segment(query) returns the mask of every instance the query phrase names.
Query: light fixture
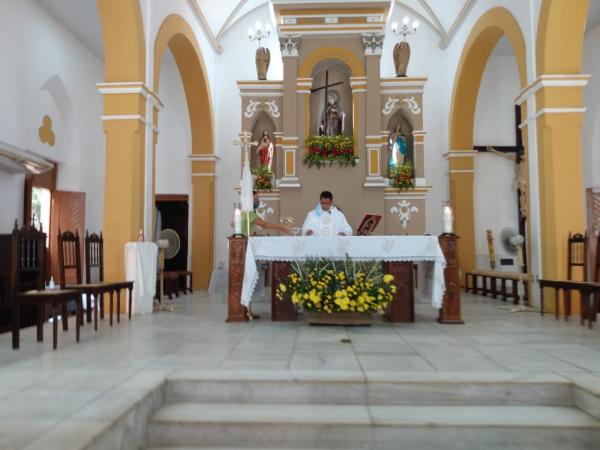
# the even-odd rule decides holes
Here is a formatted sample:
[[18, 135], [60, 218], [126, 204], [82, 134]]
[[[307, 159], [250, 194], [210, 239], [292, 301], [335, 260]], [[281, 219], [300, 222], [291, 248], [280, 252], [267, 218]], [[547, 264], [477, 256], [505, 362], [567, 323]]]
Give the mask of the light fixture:
[[394, 35], [403, 37], [402, 41], [395, 44], [393, 52], [395, 70], [397, 77], [406, 77], [407, 70], [411, 51], [410, 46], [406, 41], [406, 36], [415, 34], [419, 26], [419, 22], [415, 19], [412, 23], [412, 28], [410, 24], [411, 20], [408, 16], [403, 17], [401, 28], [395, 21], [392, 25], [391, 29]]
[[261, 45], [261, 40], [270, 36], [271, 32], [271, 26], [268, 22], [265, 27], [260, 21], [257, 21], [253, 28], [248, 28], [248, 37], [250, 41], [258, 40], [258, 47], [255, 59], [257, 71], [257, 76], [259, 80], [267, 80], [267, 73], [270, 62], [270, 52], [268, 48], [263, 48]]
[[410, 25], [410, 18], [406, 15], [402, 20], [402, 25], [399, 29], [397, 21], [392, 24], [392, 31], [394, 35], [399, 36], [403, 36], [403, 40], [406, 40], [406, 36], [409, 35], [415, 34], [420, 24], [416, 19], [412, 23], [412, 28]]
[[261, 40], [266, 38], [270, 36], [271, 32], [271, 28], [270, 23], [263, 27], [263, 24], [259, 21], [257, 21], [254, 26], [254, 28], [248, 28], [248, 37], [250, 41], [258, 40], [259, 48], [261, 47]]

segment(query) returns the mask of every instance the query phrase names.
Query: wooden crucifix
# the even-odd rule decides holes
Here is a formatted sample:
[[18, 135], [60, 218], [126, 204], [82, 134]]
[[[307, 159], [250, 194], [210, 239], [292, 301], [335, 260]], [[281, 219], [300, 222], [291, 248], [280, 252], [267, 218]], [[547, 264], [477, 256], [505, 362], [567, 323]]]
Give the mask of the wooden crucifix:
[[[480, 152], [496, 152], [505, 154], [506, 156], [510, 155], [514, 155], [514, 161], [517, 166], [516, 177], [518, 177], [518, 167], [525, 162], [524, 159], [524, 149], [522, 137], [522, 132], [519, 126], [521, 123], [521, 107], [515, 104], [515, 146], [497, 146], [493, 145], [483, 146], [473, 146], [473, 150]], [[526, 225], [527, 217], [523, 214], [521, 200], [521, 196], [525, 194], [522, 190], [520, 184], [517, 183], [518, 220], [519, 222], [519, 233], [524, 236], [526, 236], [527, 227]], [[527, 273], [527, 269], [526, 246], [524, 246], [523, 251], [524, 266], [523, 267], [524, 272]]]
[[330, 84], [329, 83], [329, 73], [330, 72], [326, 71], [325, 76], [325, 85], [320, 87], [314, 88], [310, 90], [311, 94], [318, 91], [325, 89], [324, 103], [325, 109], [327, 109], [328, 103], [328, 92], [329, 88], [343, 84], [343, 81], [338, 82]]

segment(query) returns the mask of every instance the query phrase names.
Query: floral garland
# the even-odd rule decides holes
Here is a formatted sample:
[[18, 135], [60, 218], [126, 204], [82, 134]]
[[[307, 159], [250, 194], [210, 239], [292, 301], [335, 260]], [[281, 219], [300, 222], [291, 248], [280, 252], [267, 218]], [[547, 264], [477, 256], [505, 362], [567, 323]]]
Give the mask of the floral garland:
[[347, 259], [343, 261], [337, 261], [325, 259], [317, 259], [293, 264], [293, 272], [277, 287], [276, 296], [279, 301], [289, 297], [294, 304], [302, 306], [306, 311], [331, 313], [336, 312], [362, 312], [366, 313], [375, 312], [383, 313], [391, 301], [396, 290], [396, 286], [391, 284], [394, 279], [393, 275], [383, 273], [381, 263], [377, 262], [360, 263]]
[[314, 136], [307, 139], [306, 142], [308, 152], [304, 158], [304, 163], [311, 167], [315, 166], [319, 168], [328, 163], [330, 167], [335, 162], [344, 167], [349, 165], [356, 166], [352, 137], [340, 135], [338, 136]]
[[414, 188], [414, 170], [412, 164], [407, 164], [398, 166], [390, 170], [390, 179], [392, 187], [399, 189], [409, 189]]
[[271, 191], [273, 187], [272, 181], [274, 176], [273, 172], [270, 170], [268, 166], [259, 166], [259, 167], [252, 169], [252, 173], [254, 181], [254, 190], [261, 191]]

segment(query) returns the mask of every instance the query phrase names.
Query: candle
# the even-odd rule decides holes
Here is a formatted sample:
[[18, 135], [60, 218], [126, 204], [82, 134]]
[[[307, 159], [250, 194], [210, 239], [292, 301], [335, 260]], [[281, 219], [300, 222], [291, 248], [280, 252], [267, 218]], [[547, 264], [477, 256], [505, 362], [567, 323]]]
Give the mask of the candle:
[[447, 205], [445, 205], [443, 209], [443, 232], [447, 234], [452, 234], [453, 232], [453, 214], [451, 206]]
[[239, 208], [235, 208], [234, 213], [234, 235], [238, 236], [242, 234], [242, 218], [241, 211]]

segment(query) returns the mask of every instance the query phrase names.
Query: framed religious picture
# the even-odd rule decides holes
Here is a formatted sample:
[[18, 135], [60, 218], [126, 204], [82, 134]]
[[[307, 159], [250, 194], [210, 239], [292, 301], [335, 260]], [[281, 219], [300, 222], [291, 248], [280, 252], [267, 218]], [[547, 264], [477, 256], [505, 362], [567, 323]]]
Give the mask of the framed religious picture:
[[382, 217], [381, 215], [372, 214], [368, 213], [363, 218], [357, 230], [357, 236], [367, 236], [372, 234], [379, 223]]

